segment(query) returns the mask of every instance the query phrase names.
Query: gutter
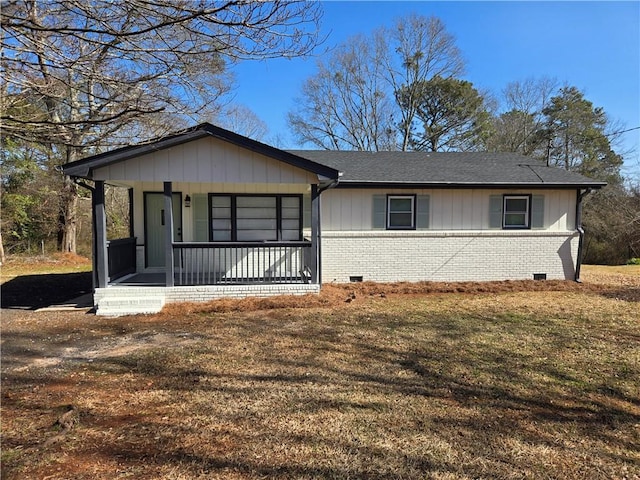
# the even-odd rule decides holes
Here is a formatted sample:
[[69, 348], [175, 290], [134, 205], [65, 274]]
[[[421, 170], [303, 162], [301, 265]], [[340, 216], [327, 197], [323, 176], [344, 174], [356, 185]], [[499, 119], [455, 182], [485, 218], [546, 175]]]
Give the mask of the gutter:
[[581, 283], [580, 277], [583, 253], [583, 248], [585, 232], [582, 225], [582, 201], [592, 190], [590, 187], [585, 190], [577, 190], [576, 217], [576, 228], [579, 234], [579, 240], [575, 272], [574, 282]]
[[[322, 221], [321, 216], [321, 208], [319, 205], [318, 212], [318, 225], [317, 254], [317, 261], [316, 265], [317, 271], [317, 280], [319, 285], [322, 286], [322, 229], [321, 225]], [[334, 188], [339, 184], [340, 178], [343, 174], [343, 172], [338, 172], [338, 178], [333, 179], [327, 184], [323, 186], [318, 188], [318, 201], [322, 193], [327, 190]]]
[[319, 187], [318, 191], [318, 195], [329, 189], [337, 187], [340, 182], [340, 177], [342, 176], [343, 172], [339, 172], [338, 174], [338, 178], [332, 180], [327, 184], [321, 187]]

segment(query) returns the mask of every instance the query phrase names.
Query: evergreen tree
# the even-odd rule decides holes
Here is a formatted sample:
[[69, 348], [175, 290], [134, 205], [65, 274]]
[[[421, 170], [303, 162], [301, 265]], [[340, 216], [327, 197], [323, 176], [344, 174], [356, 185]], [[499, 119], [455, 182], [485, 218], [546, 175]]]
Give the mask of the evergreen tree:
[[548, 141], [548, 164], [559, 166], [567, 170], [575, 171], [589, 177], [605, 181], [611, 184], [620, 184], [622, 180], [620, 173], [620, 169], [623, 163], [622, 157], [613, 151], [610, 141], [606, 134], [608, 120], [603, 109], [595, 106], [591, 102], [585, 99], [583, 93], [574, 87], [565, 87], [560, 89], [559, 94], [551, 98], [550, 104], [543, 110], [546, 120], [546, 133]]
[[422, 127], [419, 131], [413, 132], [410, 143], [414, 150], [431, 151], [467, 151], [476, 150], [482, 147], [489, 131], [491, 118], [487, 110], [483, 96], [467, 81], [437, 76], [429, 80], [420, 82], [416, 85], [406, 86], [396, 93], [401, 108], [406, 106], [410, 99], [410, 91], [416, 106], [416, 116]]

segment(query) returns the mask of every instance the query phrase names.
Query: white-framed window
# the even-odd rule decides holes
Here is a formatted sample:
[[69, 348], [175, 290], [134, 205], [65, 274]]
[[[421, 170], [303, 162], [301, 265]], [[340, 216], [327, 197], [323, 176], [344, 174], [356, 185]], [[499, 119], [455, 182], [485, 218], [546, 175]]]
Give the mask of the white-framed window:
[[416, 213], [415, 209], [416, 197], [415, 195], [387, 195], [387, 229], [415, 229], [415, 225]]
[[503, 195], [502, 224], [503, 228], [508, 229], [529, 229], [531, 225], [531, 211], [530, 207], [531, 203], [531, 195]]

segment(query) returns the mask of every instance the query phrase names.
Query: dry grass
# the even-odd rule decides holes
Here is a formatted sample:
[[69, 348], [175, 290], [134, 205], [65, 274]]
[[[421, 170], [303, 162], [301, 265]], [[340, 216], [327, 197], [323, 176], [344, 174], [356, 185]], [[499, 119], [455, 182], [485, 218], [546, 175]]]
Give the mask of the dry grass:
[[70, 253], [54, 253], [53, 255], [44, 257], [40, 256], [35, 257], [9, 256], [4, 264], [1, 265], [0, 275], [1, 273], [2, 283], [16, 276], [39, 274], [60, 273], [78, 272], [91, 270], [91, 261], [85, 257]]
[[[487, 478], [640, 479], [640, 335], [639, 308], [640, 272], [625, 269], [621, 273], [585, 268], [585, 285], [561, 282], [503, 282], [488, 284], [356, 285], [327, 287], [320, 297], [215, 302], [205, 305], [178, 305], [158, 315], [108, 319], [78, 314], [48, 317], [33, 313], [12, 317], [3, 326], [2, 478], [103, 479], [414, 478], [455, 479]], [[71, 404], [76, 408], [78, 423], [67, 432], [54, 424]]]

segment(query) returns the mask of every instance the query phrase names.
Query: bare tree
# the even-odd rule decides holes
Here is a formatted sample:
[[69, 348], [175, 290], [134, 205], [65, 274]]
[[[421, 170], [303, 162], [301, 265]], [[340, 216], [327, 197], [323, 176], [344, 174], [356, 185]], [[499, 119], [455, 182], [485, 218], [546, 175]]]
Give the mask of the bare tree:
[[[250, 2], [200, 0], [12, 0], [4, 2], [0, 13], [2, 57], [3, 101], [1, 113], [4, 134], [19, 139], [47, 144], [62, 163], [73, 161], [86, 154], [97, 152], [107, 146], [129, 144], [133, 133], [142, 133], [138, 125], [146, 121], [157, 128], [145, 130], [147, 136], [162, 134], [165, 125], [209, 115], [218, 108], [218, 99], [229, 90], [231, 79], [227, 72], [227, 64], [243, 59], [307, 55], [318, 43], [317, 22], [321, 12], [318, 4], [299, 1]], [[62, 251], [75, 251], [76, 186], [66, 178], [61, 194]], [[176, 122], [159, 122], [160, 115], [176, 117]]]
[[399, 148], [404, 151], [410, 148], [412, 134], [414, 130], [420, 102], [423, 95], [422, 87], [424, 82], [436, 77], [446, 78], [457, 77], [464, 72], [464, 62], [460, 51], [455, 43], [455, 38], [447, 32], [444, 23], [436, 17], [426, 17], [414, 14], [397, 20], [392, 28], [384, 28], [376, 32], [376, 36], [386, 42], [385, 68], [388, 81], [396, 97], [399, 119], [396, 125], [400, 132]]
[[327, 59], [318, 61], [318, 73], [305, 82], [297, 109], [289, 114], [288, 120], [300, 143], [310, 143], [319, 148], [335, 150], [345, 149], [371, 151], [393, 149], [394, 137], [392, 118], [392, 104], [385, 89], [386, 85], [381, 60], [383, 53], [380, 42], [371, 42], [367, 37], [357, 36], [351, 38], [329, 55]]
[[391, 28], [380, 28], [368, 36], [355, 37], [338, 47], [326, 61], [318, 62], [318, 73], [305, 82], [297, 109], [289, 114], [289, 122], [299, 141], [328, 149], [383, 150], [395, 149], [407, 150], [411, 148], [412, 134], [417, 126], [418, 103], [423, 92], [421, 88], [425, 81], [437, 76], [447, 78], [461, 74], [464, 64], [454, 38], [447, 33], [443, 23], [437, 18], [411, 15], [397, 20]]
[[224, 109], [219, 115], [217, 119], [217, 124], [224, 128], [234, 131], [234, 132], [259, 141], [264, 141], [269, 129], [266, 123], [259, 118], [251, 109], [243, 105], [234, 104]]
[[548, 104], [552, 96], [558, 87], [558, 83], [554, 78], [542, 77], [537, 79], [533, 78], [511, 82], [506, 86], [502, 93], [502, 109], [503, 113], [495, 117], [493, 123], [493, 134], [487, 144], [487, 148], [491, 151], [517, 152], [526, 155], [545, 156], [548, 140], [541, 132], [545, 125], [543, 110]]

